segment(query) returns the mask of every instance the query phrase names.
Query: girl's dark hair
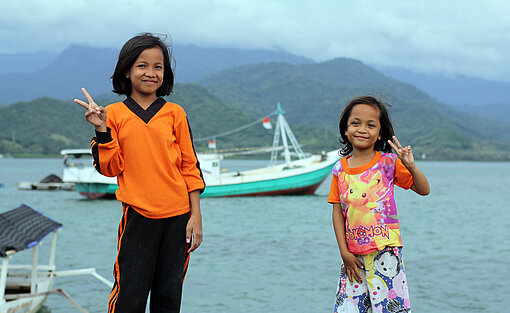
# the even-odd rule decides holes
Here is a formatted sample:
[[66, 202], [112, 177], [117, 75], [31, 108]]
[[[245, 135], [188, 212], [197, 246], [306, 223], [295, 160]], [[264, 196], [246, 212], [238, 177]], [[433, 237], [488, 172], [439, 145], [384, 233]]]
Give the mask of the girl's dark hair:
[[381, 139], [377, 140], [374, 147], [374, 150], [388, 153], [393, 150], [387, 141], [392, 139], [394, 132], [388, 111], [386, 110], [386, 106], [390, 107], [392, 106], [379, 100], [372, 96], [362, 96], [354, 99], [346, 106], [341, 116], [339, 123], [339, 129], [341, 138], [339, 140], [344, 146], [340, 151], [341, 156], [350, 154], [353, 150], [352, 144], [349, 141], [345, 133], [348, 127], [348, 121], [353, 107], [359, 104], [364, 104], [369, 105], [379, 110], [379, 119], [381, 127], [380, 134]]
[[160, 88], [156, 92], [156, 97], [167, 96], [172, 92], [174, 83], [174, 73], [170, 61], [172, 57], [168, 47], [161, 38], [149, 33], [143, 33], [128, 40], [121, 49], [115, 70], [112, 76], [113, 92], [122, 95], [130, 96], [132, 91], [132, 87], [130, 79], [126, 77], [126, 74], [134, 63], [142, 51], [159, 46], [163, 54], [164, 62], [164, 67], [163, 82]]

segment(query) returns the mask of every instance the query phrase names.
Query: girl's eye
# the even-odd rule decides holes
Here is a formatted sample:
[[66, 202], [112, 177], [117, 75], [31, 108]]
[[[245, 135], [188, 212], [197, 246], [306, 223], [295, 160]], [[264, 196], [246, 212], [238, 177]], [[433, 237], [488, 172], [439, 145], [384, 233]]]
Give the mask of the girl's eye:
[[359, 125], [359, 122], [351, 122], [351, 125], [355, 125], [355, 126]]
[[146, 67], [145, 66], [144, 64], [140, 64], [138, 65], [137, 66], [137, 67], [142, 68]]
[[376, 125], [370, 124], [369, 123], [369, 127], [374, 128], [375, 126]]

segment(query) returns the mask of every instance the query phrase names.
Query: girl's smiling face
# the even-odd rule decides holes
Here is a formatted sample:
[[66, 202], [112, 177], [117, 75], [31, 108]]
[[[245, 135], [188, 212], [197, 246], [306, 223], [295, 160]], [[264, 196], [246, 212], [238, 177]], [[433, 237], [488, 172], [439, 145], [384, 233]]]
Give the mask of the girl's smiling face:
[[369, 149], [373, 150], [377, 140], [381, 138], [380, 133], [381, 126], [380, 123], [380, 113], [378, 109], [366, 104], [357, 104], [352, 109], [349, 117], [345, 134], [352, 145], [354, 150], [364, 150]]
[[142, 51], [127, 73], [126, 72], [126, 77], [130, 79], [132, 87], [131, 97], [136, 100], [141, 98], [152, 97], [156, 98], [156, 91], [160, 88], [163, 83], [164, 67], [164, 59], [162, 51], [159, 47], [153, 47]]

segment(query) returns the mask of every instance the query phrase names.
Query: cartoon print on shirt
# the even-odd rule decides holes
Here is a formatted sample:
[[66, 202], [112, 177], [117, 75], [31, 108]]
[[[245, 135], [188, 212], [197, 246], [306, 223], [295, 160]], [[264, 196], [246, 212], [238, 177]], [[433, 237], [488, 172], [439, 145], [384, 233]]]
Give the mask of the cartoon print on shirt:
[[380, 206], [375, 202], [376, 198], [375, 199], [376, 190], [380, 188], [381, 180], [380, 173], [379, 173], [367, 183], [363, 181], [355, 181], [354, 178], [346, 174], [344, 176], [345, 182], [349, 184], [349, 188], [346, 193], [340, 196], [342, 201], [347, 205], [348, 222], [351, 229], [354, 229], [366, 225], [377, 225], [377, 220], [371, 210]]

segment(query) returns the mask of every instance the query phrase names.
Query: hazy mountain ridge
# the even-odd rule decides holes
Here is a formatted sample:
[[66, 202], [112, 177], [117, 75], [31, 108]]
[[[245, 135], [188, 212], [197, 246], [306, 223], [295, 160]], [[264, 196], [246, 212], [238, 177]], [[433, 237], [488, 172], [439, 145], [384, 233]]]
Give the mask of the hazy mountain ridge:
[[416, 86], [441, 102], [460, 108], [464, 106], [483, 106], [494, 105], [500, 103], [510, 103], [510, 82], [491, 81], [483, 79], [458, 75], [427, 74], [401, 68], [396, 68], [379, 66], [375, 66], [376, 69], [388, 76], [398, 80], [407, 82]]
[[[30, 72], [28, 68], [34, 58], [46, 54], [20, 54], [19, 58], [9, 54], [9, 62], [19, 62], [20, 72], [16, 73], [11, 73], [0, 72], [0, 106], [19, 101], [27, 101], [41, 97], [50, 97], [60, 99], [69, 99], [81, 96], [80, 87], [86, 87], [92, 94], [102, 94], [112, 90], [110, 79], [118, 57], [119, 49], [101, 48], [78, 45], [72, 45], [64, 50], [43, 68]], [[234, 66], [246, 64], [279, 61], [299, 64], [313, 61], [303, 57], [293, 55], [283, 51], [255, 50], [247, 50], [220, 48], [201, 48], [193, 46], [186, 46], [174, 45], [173, 50], [177, 82], [190, 82], [201, 79], [215, 72]], [[32, 60], [25, 65], [23, 58]], [[49, 58], [40, 60], [44, 63]], [[7, 62], [7, 59], [0, 63]]]
[[8, 74], [31, 73], [35, 72], [42, 69], [55, 60], [59, 53], [53, 52], [37, 52], [33, 53], [27, 53], [5, 54], [0, 54], [0, 75]]
[[[340, 58], [320, 63], [310, 63], [307, 59], [283, 53], [282, 57], [291, 59], [296, 63], [278, 62], [246, 65], [225, 69], [199, 81], [201, 87], [191, 84], [178, 84], [169, 99], [183, 105], [188, 112], [196, 136], [201, 137], [216, 134], [223, 130], [231, 129], [274, 111], [276, 102], [282, 104], [291, 125], [300, 131], [303, 137], [298, 139], [312, 150], [338, 147], [338, 119], [343, 106], [355, 96], [373, 94], [392, 104], [391, 111], [397, 135], [403, 142], [412, 144], [417, 155], [427, 155], [430, 159], [475, 160], [485, 159], [496, 160], [509, 159], [510, 127], [508, 120], [495, 121], [459, 111], [443, 104], [414, 86], [391, 78], [354, 59]], [[9, 78], [15, 85], [2, 85], [0, 76], [0, 99], [6, 90], [13, 91], [21, 97], [45, 91], [58, 94], [59, 98], [71, 99], [76, 96], [82, 98], [80, 87], [84, 86], [103, 104], [119, 100], [118, 96], [112, 94], [109, 80], [117, 53], [114, 49], [101, 49], [79, 46], [72, 46], [60, 55], [54, 63], [34, 74], [8, 74]], [[78, 112], [71, 100], [50, 109], [48, 105], [57, 100], [48, 98], [35, 101], [17, 103], [0, 110], [0, 137], [2, 141], [0, 148], [8, 149], [12, 153], [55, 153], [57, 148], [81, 147], [89, 141], [91, 134], [83, 137], [70, 137], [67, 122], [79, 127], [87, 134], [88, 125], [82, 123], [83, 112]], [[222, 138], [224, 147], [271, 144], [271, 135], [258, 129], [241, 138]], [[61, 116], [47, 117], [48, 122], [57, 120], [62, 129], [47, 127], [38, 123], [37, 114], [51, 110], [55, 116], [63, 112]], [[44, 144], [37, 146], [34, 141], [44, 133], [49, 133]], [[177, 65], [177, 76], [184, 66], [186, 58], [181, 56]], [[14, 108], [23, 111], [31, 125], [24, 125], [23, 116], [19, 116]], [[212, 63], [215, 57], [207, 58], [208, 53], [203, 53], [203, 64]], [[242, 62], [255, 58], [242, 56], [235, 62]], [[74, 106], [72, 114], [66, 110], [70, 106]], [[37, 128], [45, 131], [40, 133], [34, 132]], [[206, 117], [200, 112], [209, 112]], [[26, 142], [22, 140], [26, 131]], [[16, 139], [12, 140], [13, 129]], [[16, 146], [18, 139], [22, 146]], [[83, 52], [87, 57], [79, 57]]]

